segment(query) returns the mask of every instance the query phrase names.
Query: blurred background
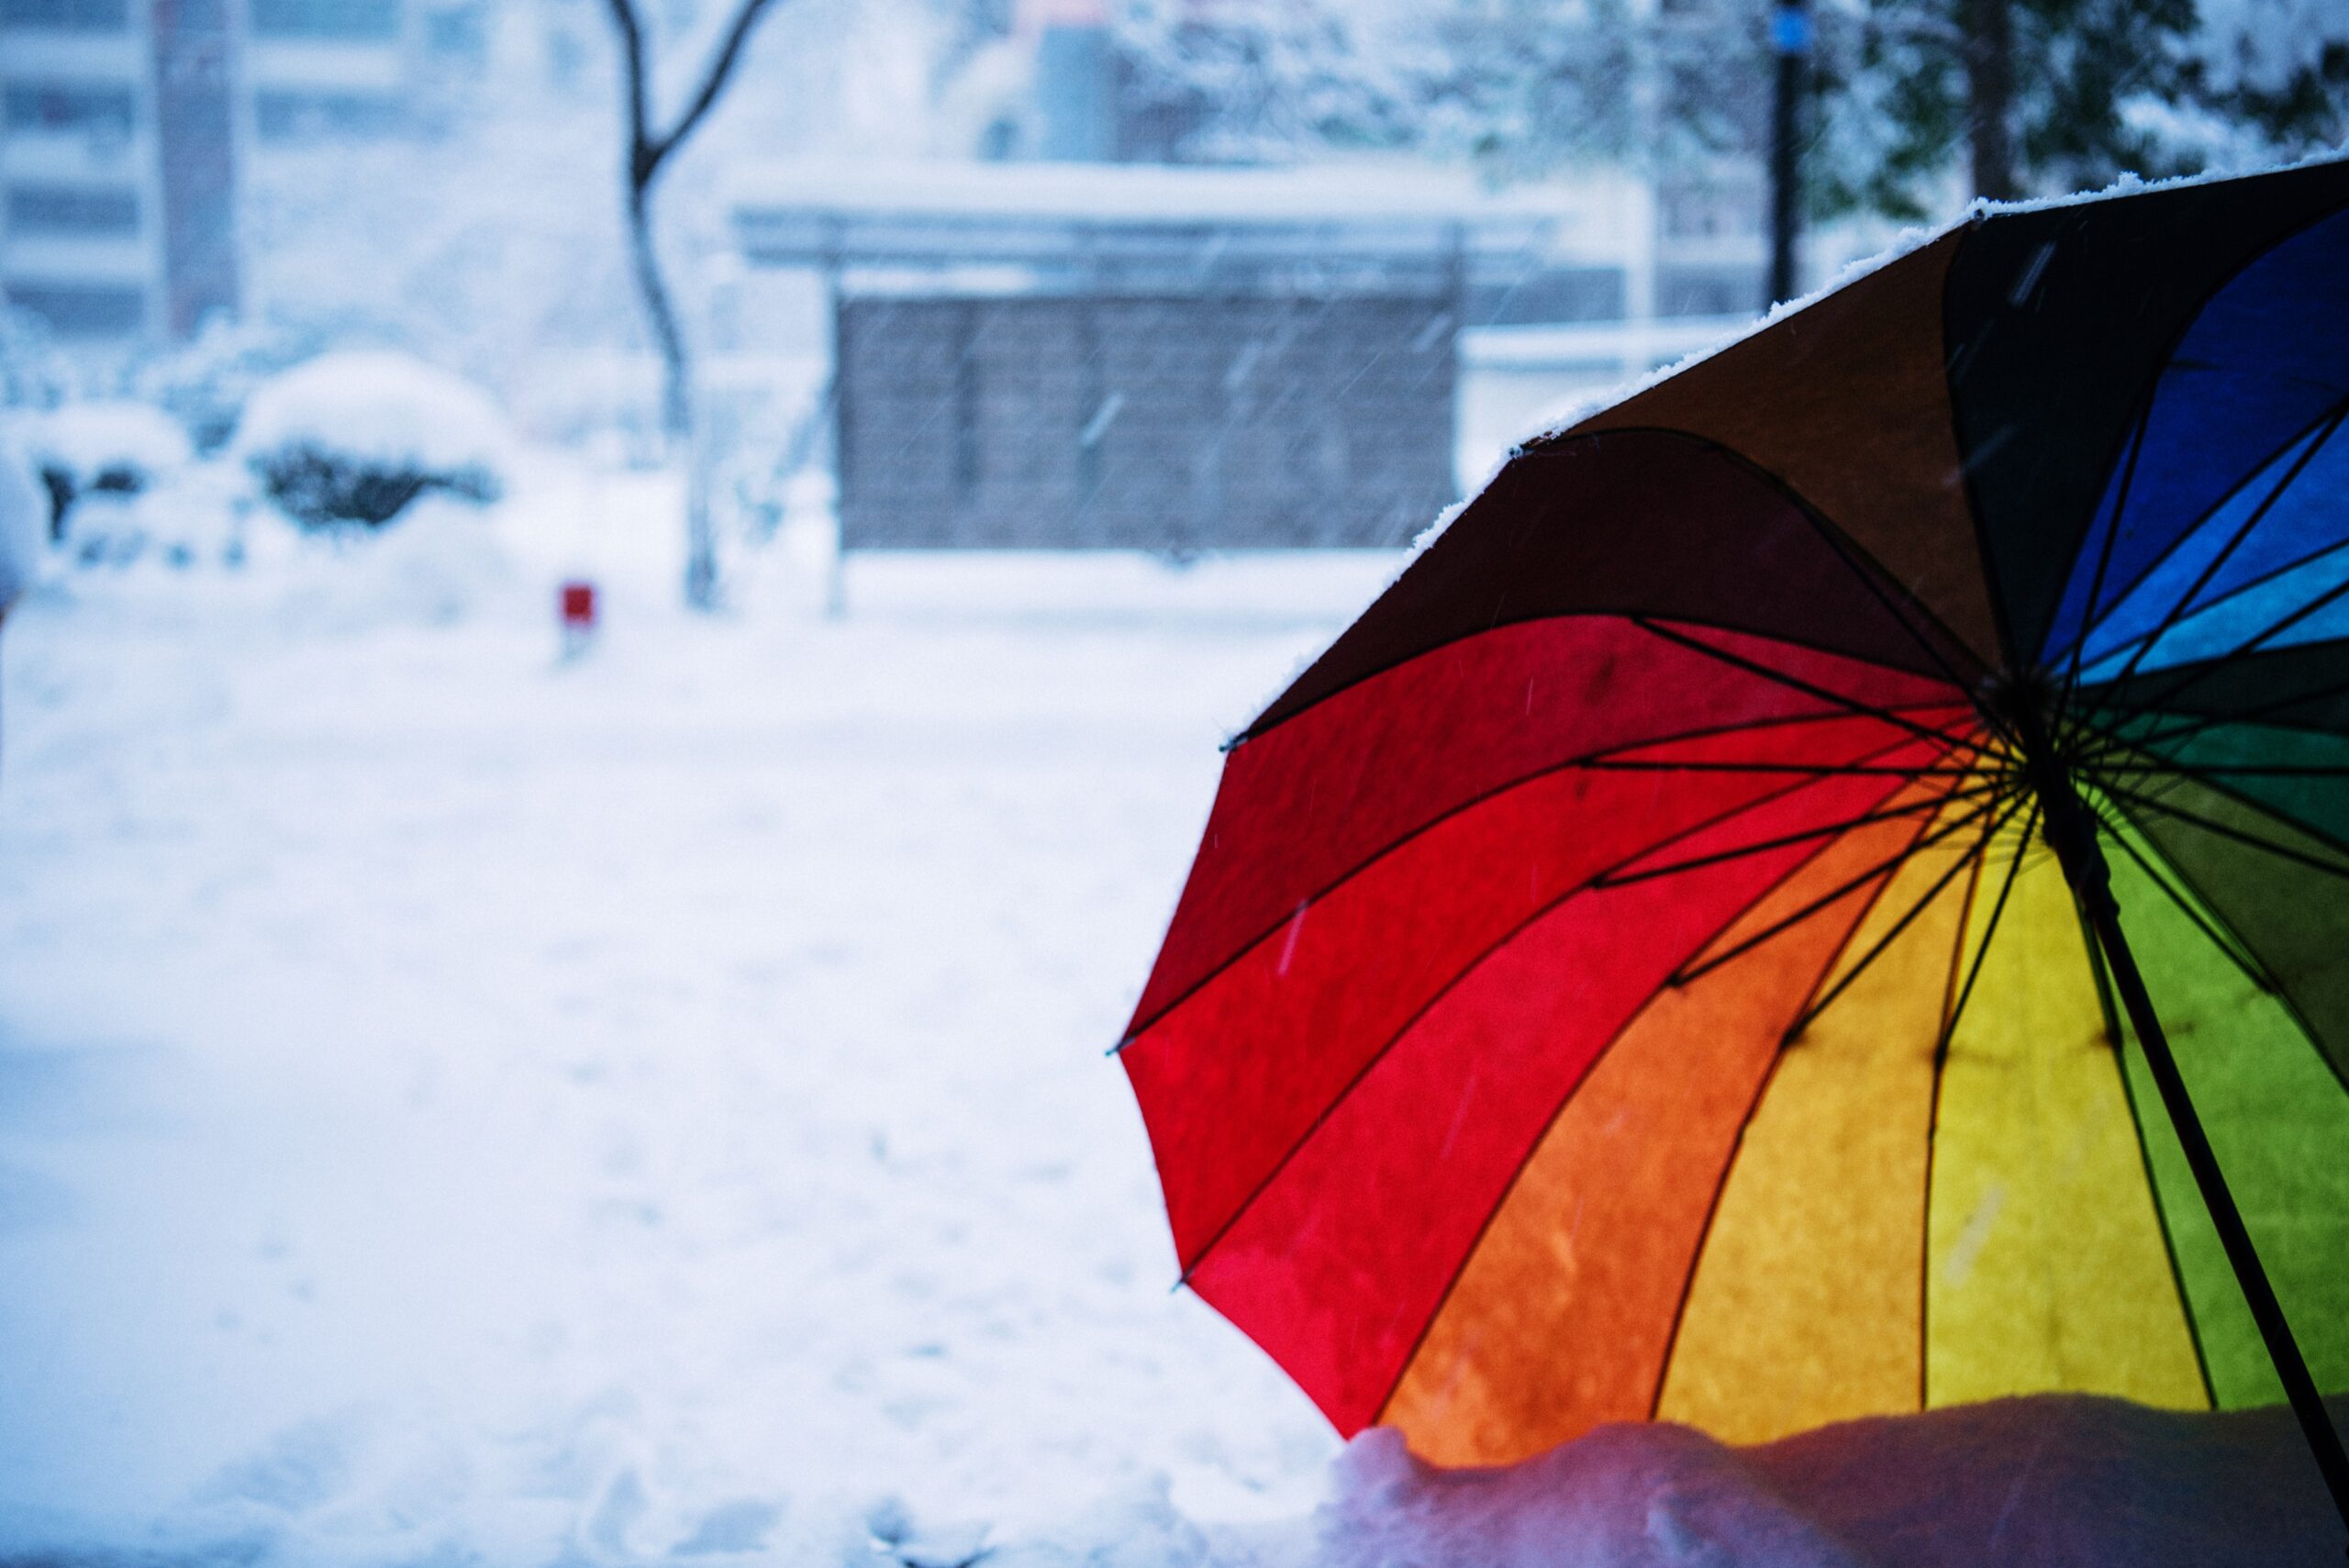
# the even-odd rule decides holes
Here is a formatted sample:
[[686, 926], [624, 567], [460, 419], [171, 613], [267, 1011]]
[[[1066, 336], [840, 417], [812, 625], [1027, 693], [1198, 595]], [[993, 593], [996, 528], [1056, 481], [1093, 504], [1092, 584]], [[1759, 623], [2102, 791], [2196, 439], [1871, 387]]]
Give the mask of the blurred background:
[[[2349, 13], [2320, 0], [6, 0], [0, 11], [0, 403], [61, 507], [76, 489], [143, 485], [229, 449], [254, 390], [328, 350], [394, 350], [478, 388], [518, 439], [609, 470], [674, 470], [696, 602], [716, 603], [726, 555], [772, 541], [794, 507], [853, 548], [1070, 544], [1162, 550], [1401, 542], [1527, 431], [1687, 352], [1975, 196], [2026, 197], [2305, 155], [2349, 135]], [[417, 476], [478, 492], [497, 466], [445, 429]], [[259, 448], [249, 431], [211, 499], [234, 500]], [[394, 405], [383, 361], [343, 368]]]

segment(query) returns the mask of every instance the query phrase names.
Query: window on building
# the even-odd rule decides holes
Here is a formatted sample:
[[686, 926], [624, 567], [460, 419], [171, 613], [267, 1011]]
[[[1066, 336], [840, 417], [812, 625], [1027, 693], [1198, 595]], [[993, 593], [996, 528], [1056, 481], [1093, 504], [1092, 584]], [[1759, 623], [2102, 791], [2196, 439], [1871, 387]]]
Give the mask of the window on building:
[[389, 135], [400, 128], [404, 117], [398, 100], [375, 95], [264, 89], [254, 96], [255, 131], [262, 139], [277, 142], [369, 139]]
[[1620, 267], [1591, 266], [1537, 269], [1513, 280], [1480, 281], [1470, 286], [1467, 303], [1467, 322], [1477, 327], [1620, 321], [1627, 316], [1627, 272]]
[[1764, 277], [1758, 268], [1730, 266], [1674, 266], [1658, 268], [1656, 279], [1656, 315], [1670, 317], [1749, 316], [1758, 314], [1768, 306]]
[[135, 95], [128, 85], [60, 81], [16, 81], [0, 89], [0, 116], [12, 132], [127, 136], [135, 121]]
[[401, 30], [400, 0], [250, 0], [250, 24], [254, 36], [272, 39], [348, 40], [388, 40], [397, 39]]
[[35, 30], [85, 32], [119, 32], [127, 29], [128, 23], [128, 0], [0, 0], [0, 27]]
[[1666, 238], [1697, 239], [1746, 237], [1761, 233], [1765, 196], [1758, 188], [1701, 188], [1667, 189], [1659, 195], [1662, 231]]
[[39, 183], [13, 185], [6, 193], [6, 228], [13, 237], [111, 238], [137, 235], [139, 228], [139, 204], [136, 191], [125, 186]]
[[7, 303], [43, 318], [60, 338], [133, 337], [144, 328], [146, 315], [145, 293], [137, 286], [12, 280], [0, 286]]

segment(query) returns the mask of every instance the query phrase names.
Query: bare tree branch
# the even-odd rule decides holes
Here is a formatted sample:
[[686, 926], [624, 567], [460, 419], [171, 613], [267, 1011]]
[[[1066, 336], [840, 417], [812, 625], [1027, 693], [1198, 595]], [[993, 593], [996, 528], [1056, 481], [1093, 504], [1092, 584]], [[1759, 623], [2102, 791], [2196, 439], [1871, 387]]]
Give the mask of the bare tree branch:
[[[644, 24], [634, 0], [607, 0], [622, 48], [629, 135], [625, 168], [631, 260], [641, 300], [663, 368], [662, 426], [674, 451], [687, 443], [694, 420], [686, 344], [659, 261], [651, 228], [651, 188], [663, 163], [708, 114], [733, 72], [751, 31], [771, 0], [743, 0], [685, 111], [664, 134], [654, 135], [651, 125], [651, 85]], [[706, 609], [716, 603], [715, 544], [698, 471], [689, 459], [687, 513], [688, 559], [685, 588], [688, 603]]]
[[620, 35], [623, 52], [630, 157], [629, 177], [632, 187], [641, 185], [647, 176], [638, 169], [641, 149], [646, 145], [648, 126], [648, 78], [642, 29], [631, 0], [607, 0], [614, 22]]
[[[705, 74], [702, 85], [671, 130], [651, 146], [651, 161], [655, 170], [674, 148], [686, 139], [713, 106], [734, 68], [748, 36], [771, 0], [744, 0]], [[629, 0], [614, 0], [614, 4], [627, 4]]]

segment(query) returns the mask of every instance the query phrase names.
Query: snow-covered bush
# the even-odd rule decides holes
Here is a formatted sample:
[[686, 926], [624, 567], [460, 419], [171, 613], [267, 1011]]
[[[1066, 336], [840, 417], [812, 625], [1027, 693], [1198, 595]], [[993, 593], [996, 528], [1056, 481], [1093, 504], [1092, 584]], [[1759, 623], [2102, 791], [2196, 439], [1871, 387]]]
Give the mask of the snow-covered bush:
[[36, 577], [45, 540], [45, 504], [26, 464], [4, 441], [0, 441], [0, 617], [5, 617], [9, 606], [28, 591]]
[[326, 351], [337, 329], [323, 323], [289, 321], [267, 315], [248, 318], [210, 317], [193, 339], [140, 356], [127, 384], [131, 395], [171, 414], [185, 428], [199, 454], [208, 456], [224, 448], [234, 434], [250, 395], [268, 380]]
[[330, 352], [262, 384], [249, 399], [235, 448], [268, 498], [302, 528], [318, 531], [381, 528], [428, 492], [480, 505], [502, 494], [509, 448], [504, 417], [486, 395], [462, 380], [404, 354], [372, 350]]
[[140, 495], [186, 465], [194, 454], [185, 431], [170, 416], [148, 405], [127, 401], [68, 403], [26, 420], [24, 440], [32, 468], [48, 492], [49, 535], [53, 541], [64, 539], [76, 502], [92, 495]]
[[250, 504], [250, 481], [237, 469], [219, 462], [195, 462], [175, 471], [141, 494], [123, 496], [93, 495], [76, 510], [66, 545], [75, 564], [125, 566], [146, 561], [175, 570], [206, 565], [238, 566], [244, 561], [242, 516]]
[[0, 301], [0, 409], [18, 410], [46, 408], [64, 400], [74, 384], [72, 369], [47, 320], [24, 308]]

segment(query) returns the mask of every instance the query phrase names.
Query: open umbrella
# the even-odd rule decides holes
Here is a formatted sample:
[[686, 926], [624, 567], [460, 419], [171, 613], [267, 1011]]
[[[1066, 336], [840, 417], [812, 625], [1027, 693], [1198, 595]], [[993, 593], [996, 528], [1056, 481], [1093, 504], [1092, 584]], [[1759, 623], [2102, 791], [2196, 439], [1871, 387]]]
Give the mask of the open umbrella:
[[1982, 215], [1596, 417], [1523, 450], [1364, 615], [1233, 743], [1200, 851], [1121, 1051], [1152, 1140], [1185, 1280], [1285, 1366], [1342, 1432], [1386, 1421], [1442, 1462], [1513, 1461], [1609, 1420], [1663, 1418], [1749, 1441], [1840, 1418], [2058, 1388], [2190, 1407], [2292, 1401], [2348, 1518], [2349, 1474], [2316, 1391], [2349, 1387], [2349, 163]]

